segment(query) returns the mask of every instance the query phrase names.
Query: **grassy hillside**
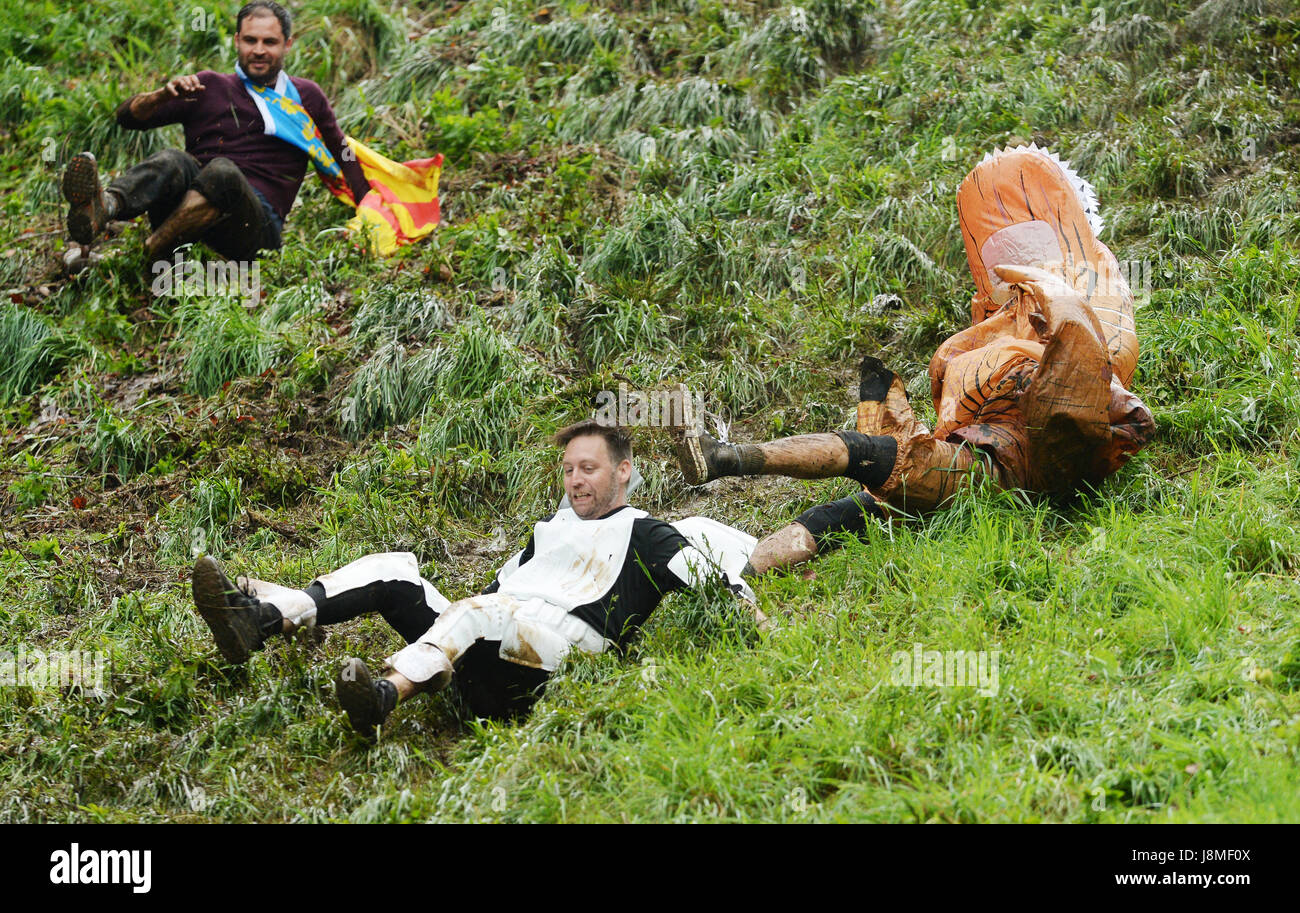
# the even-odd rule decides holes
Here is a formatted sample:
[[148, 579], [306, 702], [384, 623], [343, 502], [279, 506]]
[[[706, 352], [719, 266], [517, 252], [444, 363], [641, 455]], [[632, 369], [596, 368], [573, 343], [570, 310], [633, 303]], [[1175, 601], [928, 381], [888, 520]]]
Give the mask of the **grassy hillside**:
[[[110, 173], [181, 140], [179, 128], [128, 134], [111, 120], [119, 101], [181, 73], [232, 67], [233, 8], [207, 0], [177, 8], [126, 0], [78, 6], [17, 0], [0, 12], [0, 650], [106, 651], [112, 658], [106, 696], [0, 686], [0, 821], [497, 820], [1300, 821], [1300, 20], [1293, 5], [1269, 0], [1058, 2], [591, 3], [304, 1], [288, 70], [324, 85], [346, 131], [399, 160], [444, 152], [444, 224], [433, 238], [381, 263], [354, 248], [340, 230], [347, 212], [309, 175], [278, 253], [261, 261], [262, 302], [151, 294], [137, 223], [101, 247], [106, 259], [73, 281], [56, 270], [64, 239], [58, 177], [71, 154], [90, 148]], [[988, 149], [1033, 140], [1067, 157], [1099, 188], [1107, 242], [1137, 278], [1142, 354], [1134, 386], [1158, 419], [1158, 439], [1099, 492], [1062, 507], [1019, 494], [974, 492], [930, 520], [875, 530], [803, 571], [766, 576], [755, 587], [775, 629], [759, 635], [723, 594], [669, 597], [629, 656], [573, 657], [528, 720], [475, 722], [449, 696], [412, 702], [372, 747], [353, 735], [333, 701], [332, 676], [346, 655], [382, 659], [401, 643], [380, 618], [330, 629], [323, 641], [275, 641], [241, 670], [224, 667], [188, 597], [192, 554], [206, 549], [235, 571], [297, 584], [372, 550], [410, 550], [449, 597], [474, 592], [561, 495], [550, 432], [591, 413], [599, 390], [687, 382], [742, 440], [851, 427], [857, 358], [880, 352], [928, 412], [927, 362], [938, 342], [965, 324], [972, 285], [955, 219], [954, 189]], [[686, 489], [661, 435], [639, 435], [640, 506], [669, 519], [701, 512], [762, 535], [851, 483], [729, 480]], [[892, 685], [893, 655], [922, 649], [1001, 651], [998, 691]]]

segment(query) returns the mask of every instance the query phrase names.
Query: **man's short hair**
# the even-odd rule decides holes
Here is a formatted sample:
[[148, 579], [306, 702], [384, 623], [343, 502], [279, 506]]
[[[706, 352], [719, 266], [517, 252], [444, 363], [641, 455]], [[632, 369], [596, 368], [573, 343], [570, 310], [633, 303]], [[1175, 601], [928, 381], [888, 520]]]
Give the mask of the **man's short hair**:
[[285, 8], [272, 0], [253, 0], [244, 5], [238, 12], [236, 24], [238, 33], [242, 27], [242, 23], [247, 17], [270, 14], [274, 16], [278, 21], [282, 29], [284, 39], [288, 41], [291, 36], [292, 22], [291, 16]]
[[615, 425], [605, 425], [594, 419], [588, 419], [568, 426], [558, 431], [553, 438], [555, 444], [563, 450], [574, 439], [581, 436], [595, 435], [604, 438], [613, 463], [616, 466], [624, 460], [630, 460], [632, 456], [631, 438], [622, 427]]

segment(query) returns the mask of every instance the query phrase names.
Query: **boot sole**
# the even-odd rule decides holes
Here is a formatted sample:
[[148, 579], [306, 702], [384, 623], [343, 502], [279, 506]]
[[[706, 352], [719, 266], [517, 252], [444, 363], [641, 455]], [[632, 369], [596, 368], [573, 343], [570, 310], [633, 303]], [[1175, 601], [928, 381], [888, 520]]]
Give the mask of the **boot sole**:
[[67, 221], [68, 231], [73, 240], [83, 245], [92, 243], [106, 223], [106, 215], [103, 209], [102, 196], [95, 159], [87, 154], [79, 154], [73, 158], [65, 170], [62, 183], [63, 196], [70, 205]]
[[238, 665], [246, 663], [251, 652], [261, 647], [260, 631], [247, 611], [229, 607], [225, 598], [228, 589], [223, 576], [214, 560], [204, 555], [196, 562], [192, 577], [193, 598], [197, 610], [210, 629], [219, 651], [228, 662]]
[[346, 714], [353, 729], [363, 736], [373, 737], [376, 729], [383, 721], [379, 698], [374, 688], [374, 682], [366, 665], [358, 659], [346, 662], [336, 675], [336, 698]]
[[700, 442], [699, 434], [688, 431], [675, 442], [675, 452], [685, 481], [690, 485], [702, 485], [709, 480], [707, 463]]

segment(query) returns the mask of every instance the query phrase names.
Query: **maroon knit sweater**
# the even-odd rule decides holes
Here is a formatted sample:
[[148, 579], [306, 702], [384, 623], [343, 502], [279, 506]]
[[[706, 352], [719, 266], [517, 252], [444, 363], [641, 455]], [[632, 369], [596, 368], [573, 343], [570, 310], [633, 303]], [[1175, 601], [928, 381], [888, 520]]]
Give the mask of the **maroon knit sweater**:
[[[183, 124], [186, 150], [203, 165], [221, 155], [231, 160], [283, 219], [291, 209], [310, 163], [306, 153], [285, 141], [265, 134], [263, 118], [237, 75], [204, 70], [197, 75], [205, 90], [192, 99], [175, 98], [164, 101], [151, 117], [141, 120], [130, 115], [130, 98], [117, 109], [117, 123], [125, 129], [150, 129], [173, 123]], [[343, 159], [344, 139], [331, 107], [321, 88], [310, 80], [290, 76], [300, 95], [302, 104], [317, 125], [326, 146], [337, 161], [358, 202], [370, 189], [358, 162]]]

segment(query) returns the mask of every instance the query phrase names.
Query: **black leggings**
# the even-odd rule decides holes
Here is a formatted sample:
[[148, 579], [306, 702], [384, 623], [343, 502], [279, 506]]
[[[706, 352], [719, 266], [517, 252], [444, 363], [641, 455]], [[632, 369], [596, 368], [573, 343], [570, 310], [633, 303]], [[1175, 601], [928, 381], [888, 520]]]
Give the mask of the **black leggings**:
[[840, 543], [838, 534], [847, 532], [858, 533], [866, 529], [869, 517], [879, 520], [885, 519], [885, 513], [869, 491], [864, 490], [858, 494], [814, 507], [801, 514], [795, 520], [809, 530], [820, 551], [837, 547]]
[[433, 625], [439, 614], [426, 603], [422, 585], [402, 580], [377, 580], [329, 597], [326, 596], [324, 587], [318, 582], [313, 582], [305, 590], [317, 605], [317, 625], [328, 625], [350, 620], [366, 614], [379, 613], [408, 643], [413, 643]]
[[[322, 625], [336, 624], [368, 614], [380, 614], [408, 643], [413, 643], [431, 627], [439, 615], [427, 602], [424, 581], [416, 575], [412, 580], [392, 565], [385, 565], [385, 572], [366, 579], [360, 569], [341, 591], [329, 597], [320, 581], [313, 581], [305, 590], [317, 605], [316, 624]], [[500, 642], [483, 640], [472, 645], [457, 662], [453, 684], [473, 716], [489, 718], [509, 718], [526, 713], [543, 692], [549, 673], [507, 661], [499, 657]]]

